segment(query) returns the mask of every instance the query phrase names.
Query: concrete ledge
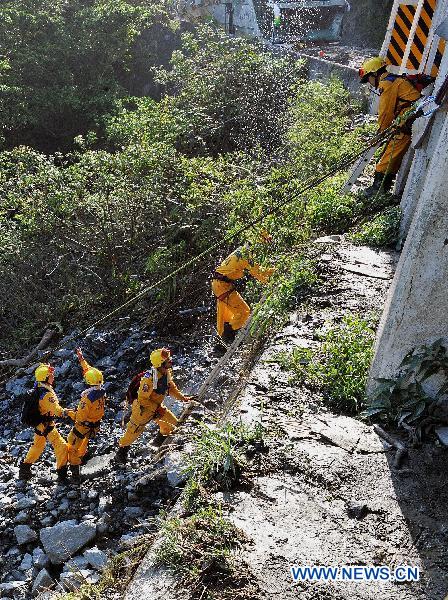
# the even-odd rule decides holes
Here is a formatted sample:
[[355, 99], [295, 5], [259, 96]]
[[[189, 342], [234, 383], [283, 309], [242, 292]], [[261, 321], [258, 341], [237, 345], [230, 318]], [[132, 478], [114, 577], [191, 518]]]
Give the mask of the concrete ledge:
[[298, 51], [298, 58], [306, 58], [309, 79], [314, 80], [328, 80], [333, 76], [338, 77], [354, 97], [364, 98], [364, 94], [360, 85], [358, 71], [356, 68], [334, 62], [323, 58], [312, 56]]

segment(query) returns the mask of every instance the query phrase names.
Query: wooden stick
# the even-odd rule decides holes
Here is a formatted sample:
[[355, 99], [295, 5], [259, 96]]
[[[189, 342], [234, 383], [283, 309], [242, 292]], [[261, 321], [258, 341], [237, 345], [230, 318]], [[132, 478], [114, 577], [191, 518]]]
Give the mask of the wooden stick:
[[408, 451], [405, 445], [400, 441], [393, 437], [385, 431], [379, 426], [375, 424], [374, 429], [375, 433], [393, 447], [397, 450], [395, 456], [392, 466], [396, 469], [399, 469], [402, 461], [407, 454]]
[[9, 366], [22, 367], [28, 364], [37, 355], [39, 351], [47, 347], [53, 337], [59, 331], [56, 329], [47, 329], [44, 334], [41, 340], [34, 350], [29, 353], [26, 357], [19, 359], [7, 359], [0, 362], [0, 367]]

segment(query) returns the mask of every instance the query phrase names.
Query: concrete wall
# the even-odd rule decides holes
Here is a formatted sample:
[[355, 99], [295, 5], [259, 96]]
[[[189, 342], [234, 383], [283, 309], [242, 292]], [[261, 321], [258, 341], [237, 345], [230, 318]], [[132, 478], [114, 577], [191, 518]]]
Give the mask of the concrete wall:
[[307, 75], [309, 79], [327, 81], [333, 76], [338, 77], [343, 83], [345, 88], [350, 91], [352, 95], [360, 99], [365, 99], [365, 92], [359, 81], [358, 70], [347, 65], [340, 64], [321, 58], [307, 55], [306, 52], [297, 52], [298, 57], [306, 59], [306, 63]]
[[[430, 343], [439, 338], [448, 338], [448, 188], [447, 184], [448, 162], [448, 114], [446, 104], [435, 118], [423, 146], [417, 149], [402, 202], [404, 213], [404, 224], [408, 232], [380, 325], [377, 338], [374, 358], [371, 369], [370, 390], [375, 388], [374, 378], [394, 376], [406, 353], [413, 348]], [[436, 90], [448, 74], [448, 52], [446, 52], [441, 65]], [[448, 0], [439, 0], [441, 9], [448, 11]]]
[[[252, 37], [260, 37], [261, 33], [257, 22], [257, 18], [252, 0], [244, 0], [237, 2], [233, 2], [234, 13], [233, 20], [238, 33]], [[208, 7], [208, 11], [219, 23], [224, 24], [225, 22], [225, 8], [224, 4], [216, 4]]]

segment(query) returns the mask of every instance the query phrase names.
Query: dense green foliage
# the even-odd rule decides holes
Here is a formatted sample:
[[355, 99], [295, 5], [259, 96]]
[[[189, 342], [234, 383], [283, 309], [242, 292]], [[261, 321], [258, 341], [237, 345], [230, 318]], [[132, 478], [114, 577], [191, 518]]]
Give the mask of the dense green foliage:
[[389, 207], [375, 216], [372, 220], [362, 225], [350, 236], [352, 241], [357, 244], [364, 245], [369, 245], [373, 247], [392, 247], [396, 244], [398, 240], [401, 212], [399, 207]]
[[[357, 108], [337, 80], [327, 85], [301, 81], [301, 64], [268, 53], [255, 43], [231, 38], [207, 26], [183, 37], [182, 48], [173, 55], [170, 69], [158, 69], [157, 79], [166, 92], [162, 99], [111, 96], [92, 112], [80, 96], [69, 109], [73, 130], [64, 134], [68, 146], [75, 132], [75, 146], [69, 153], [45, 155], [30, 147], [18, 146], [0, 153], [0, 280], [1, 314], [5, 347], [36, 339], [47, 321], [59, 321], [67, 327], [86, 325], [202, 252], [201, 260], [151, 292], [140, 305], [149, 319], [156, 315], [159, 323], [172, 307], [187, 302], [190, 307], [209, 302], [209, 275], [234, 244], [257, 239], [260, 225], [225, 242], [224, 237], [273, 210], [261, 225], [275, 233], [275, 244], [268, 248], [254, 247], [255, 258], [277, 268], [262, 314], [265, 324], [280, 323], [283, 315], [317, 279], [303, 249], [312, 235], [342, 231], [363, 212], [363, 204], [337, 194], [338, 178], [302, 194], [303, 180], [318, 175], [360, 146], [363, 133], [354, 129], [352, 120]], [[127, 31], [133, 40], [149, 17], [138, 2], [132, 2], [132, 11], [123, 0], [105, 13], [121, 15], [115, 33]], [[23, 104], [10, 112], [23, 124], [23, 131], [37, 135], [33, 125], [19, 115]], [[252, 283], [247, 294], [252, 303], [259, 297], [258, 285]], [[99, 117], [104, 129], [96, 133], [86, 128]], [[87, 12], [99, 9], [99, 0], [82, 4]], [[62, 22], [63, 5], [56, 4], [54, 14], [58, 24]], [[83, 25], [97, 31], [90, 18], [78, 16]], [[11, 87], [17, 69], [10, 69], [6, 80]], [[208, 247], [224, 240], [222, 248], [206, 253]], [[116, 52], [125, 59], [126, 50], [117, 42]], [[42, 91], [58, 93], [43, 81]], [[32, 90], [27, 98], [37, 102], [39, 95]], [[40, 110], [36, 105], [26, 114], [38, 115]], [[31, 3], [23, 5], [23, 11], [31, 11]], [[10, 131], [20, 132], [11, 121]]]
[[[399, 368], [396, 376], [390, 379], [377, 379], [375, 390], [364, 413], [364, 417], [373, 417], [406, 428], [413, 427], [419, 430], [422, 425], [430, 426], [438, 422], [447, 420], [446, 397], [448, 390], [448, 349], [440, 338], [430, 345], [412, 349], [404, 358]], [[432, 385], [426, 386], [432, 377]]]
[[156, 24], [167, 27], [169, 19], [162, 2], [145, 2], [137, 0], [22, 0], [0, 2], [0, 33], [1, 47], [0, 78], [0, 109], [2, 120], [0, 133], [9, 146], [24, 143], [46, 150], [62, 149], [70, 146], [75, 135], [86, 132], [98, 123], [99, 119], [112, 108], [115, 99], [123, 96], [133, 89], [138, 69], [149, 70], [153, 62], [151, 54], [156, 48], [143, 33]]
[[348, 413], [356, 414], [365, 403], [365, 385], [373, 354], [374, 333], [370, 323], [356, 316], [348, 315], [343, 318], [342, 324], [334, 326], [322, 333], [320, 346], [316, 351], [306, 348], [295, 349], [290, 357], [281, 357], [282, 363], [292, 371], [295, 380], [320, 390], [330, 406]]

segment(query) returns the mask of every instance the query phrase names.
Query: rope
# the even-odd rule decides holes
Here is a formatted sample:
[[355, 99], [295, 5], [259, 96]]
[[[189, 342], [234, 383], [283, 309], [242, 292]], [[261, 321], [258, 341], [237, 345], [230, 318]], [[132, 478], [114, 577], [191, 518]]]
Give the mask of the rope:
[[[385, 141], [392, 137], [396, 129], [396, 125], [391, 125], [389, 128], [371, 138], [370, 142], [361, 150], [346, 158], [338, 163], [324, 174], [318, 177], [308, 179], [297, 193], [293, 194], [289, 200], [263, 211], [260, 216], [243, 225], [233, 232], [229, 233], [216, 243], [210, 245], [207, 249], [193, 257], [168, 274], [152, 284], [146, 287], [132, 298], [95, 321], [85, 328], [76, 334], [72, 334], [65, 338], [66, 342], [83, 336], [101, 324], [122, 311], [150, 293], [152, 291], [158, 288], [164, 283], [196, 263], [209, 254], [229, 241], [237, 237], [243, 232], [251, 229], [260, 223], [268, 216], [277, 214], [290, 204], [295, 200], [340, 172], [344, 170], [369, 149], [380, 141]], [[44, 353], [43, 357], [48, 356], [63, 346], [59, 346]]]

